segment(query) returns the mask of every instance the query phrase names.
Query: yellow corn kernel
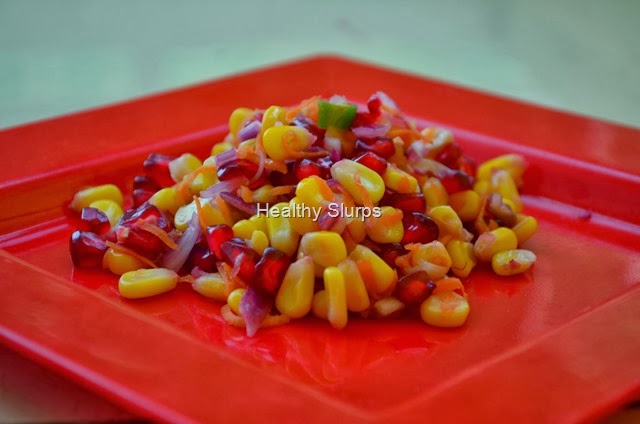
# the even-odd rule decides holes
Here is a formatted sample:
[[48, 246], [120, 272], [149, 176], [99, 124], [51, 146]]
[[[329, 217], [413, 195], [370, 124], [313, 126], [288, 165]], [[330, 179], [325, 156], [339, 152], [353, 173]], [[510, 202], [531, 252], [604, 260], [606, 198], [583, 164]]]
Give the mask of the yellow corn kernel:
[[279, 312], [292, 318], [300, 318], [306, 315], [311, 309], [313, 300], [314, 284], [314, 267], [313, 260], [309, 257], [305, 257], [290, 265], [286, 273], [277, 295], [275, 303]]
[[473, 243], [457, 240], [450, 240], [446, 245], [447, 252], [448, 252], [451, 259], [451, 270], [456, 276], [464, 278], [468, 276], [477, 263], [473, 249]]
[[118, 287], [120, 295], [129, 299], [134, 299], [148, 297], [164, 293], [169, 291], [175, 288], [178, 280], [178, 276], [175, 272], [168, 269], [159, 268], [153, 269], [141, 269], [124, 273], [120, 276]]
[[255, 230], [252, 234], [250, 239], [248, 243], [251, 248], [259, 254], [262, 255], [269, 246], [269, 240], [267, 236], [264, 232], [259, 230]]
[[[255, 115], [255, 111], [251, 109], [243, 107], [241, 107], [234, 110], [230, 115], [228, 124], [229, 126], [229, 132], [235, 137], [241, 129], [244, 122]], [[217, 145], [224, 143], [219, 143], [214, 146], [214, 150]]]
[[476, 241], [474, 245], [474, 252], [477, 259], [487, 262], [490, 261], [494, 254], [502, 251], [516, 249], [517, 247], [517, 239], [515, 233], [510, 229], [505, 227], [501, 227], [494, 230], [481, 234]]
[[413, 267], [418, 267], [426, 272], [432, 280], [438, 280], [444, 277], [449, 270], [452, 264], [452, 260], [445, 246], [438, 240], [422, 245], [415, 249], [411, 252], [410, 262]]
[[198, 293], [206, 297], [214, 299], [222, 302], [227, 300], [227, 292], [226, 294], [227, 287], [219, 273], [207, 273], [195, 279], [192, 285], [193, 289]]
[[468, 316], [470, 308], [466, 299], [455, 292], [443, 292], [441, 293], [433, 294], [420, 305], [420, 315], [424, 322], [432, 326], [449, 328], [462, 326], [465, 322]]
[[265, 152], [271, 158], [275, 160], [280, 160], [295, 159], [294, 152], [301, 152], [305, 151], [313, 144], [315, 137], [309, 131], [302, 127], [281, 125], [270, 128], [265, 131], [262, 139]]
[[520, 246], [524, 243], [536, 232], [538, 225], [537, 221], [533, 216], [518, 215], [518, 220], [516, 225], [512, 229], [515, 234], [518, 241], [518, 246]]
[[491, 177], [491, 182], [493, 190], [500, 194], [504, 201], [508, 200], [512, 202], [511, 204], [513, 211], [517, 213], [522, 212], [523, 206], [516, 184], [510, 174], [505, 170], [496, 170]]
[[467, 222], [468, 221], [473, 221], [477, 216], [480, 211], [481, 199], [479, 195], [474, 190], [467, 190], [452, 194], [449, 197], [449, 204], [459, 217], [461, 221]]
[[347, 303], [345, 283], [344, 277], [341, 271], [336, 266], [330, 266], [324, 270], [323, 276], [325, 289], [328, 294], [328, 306], [327, 317], [332, 326], [337, 329], [341, 329], [345, 327], [347, 323], [348, 317]]
[[356, 262], [361, 275], [367, 286], [369, 294], [376, 297], [383, 296], [392, 292], [398, 279], [397, 272], [392, 268], [383, 260], [370, 249], [362, 245], [358, 245], [350, 254], [350, 259]]
[[241, 315], [240, 310], [240, 303], [243, 296], [246, 290], [246, 289], [242, 288], [238, 288], [230, 292], [227, 298], [227, 303], [232, 311], [237, 315]]
[[157, 207], [161, 210], [173, 214], [175, 214], [180, 207], [184, 205], [182, 198], [174, 187], [168, 187], [162, 189], [158, 191], [149, 199], [149, 203]]
[[329, 231], [318, 231], [316, 232], [308, 233], [303, 236], [300, 243], [303, 252], [305, 256], [311, 256], [314, 262], [323, 267], [335, 266], [347, 258], [346, 246], [343, 239], [339, 234]]
[[273, 203], [277, 200], [278, 196], [271, 194], [273, 189], [273, 185], [265, 185], [253, 191], [252, 196], [254, 202], [261, 203]]
[[94, 208], [101, 210], [108, 217], [111, 227], [114, 227], [119, 221], [123, 214], [123, 211], [120, 205], [112, 200], [105, 199], [101, 200], [97, 200], [92, 203], [88, 206]]
[[369, 199], [373, 204], [377, 204], [385, 193], [385, 185], [381, 176], [369, 168], [352, 160], [344, 159], [335, 163], [331, 168], [331, 174], [334, 179], [338, 181], [341, 185], [353, 198], [358, 205], [364, 205], [363, 191], [365, 191]]
[[182, 181], [183, 177], [192, 172], [201, 166], [202, 166], [202, 162], [195, 155], [188, 153], [186, 153], [173, 160], [169, 162], [169, 166], [170, 174], [172, 178], [176, 183]]
[[117, 275], [121, 275], [127, 272], [134, 271], [145, 267], [145, 263], [136, 258], [127, 254], [116, 251], [109, 248], [103, 257], [103, 268], [105, 268]]
[[257, 230], [253, 223], [246, 219], [237, 222], [233, 225], [232, 229], [235, 237], [240, 238], [245, 240], [249, 240], [252, 236], [253, 232]]
[[508, 276], [523, 273], [533, 265], [537, 259], [535, 254], [529, 250], [519, 249], [510, 250], [499, 252], [494, 255], [493, 256], [491, 261], [492, 267], [495, 273], [501, 276]]
[[380, 208], [381, 216], [377, 218], [373, 217], [366, 221], [366, 230], [367, 234], [374, 242], [381, 243], [398, 243], [402, 240], [404, 233], [404, 228], [402, 222], [402, 211], [390, 206], [384, 206]]
[[394, 297], [386, 297], [379, 300], [374, 303], [373, 308], [377, 316], [382, 317], [387, 317], [404, 309], [405, 305], [401, 301]]
[[401, 170], [392, 163], [389, 163], [382, 177], [386, 187], [400, 193], [415, 193], [418, 189], [418, 182], [414, 177], [406, 172]]
[[[219, 209], [211, 204], [211, 199], [200, 199], [202, 218], [205, 224], [209, 226], [222, 224], [233, 225], [233, 223], [226, 219]], [[193, 214], [198, 212], [194, 201], [179, 208], [174, 217], [174, 224], [175, 228], [181, 231], [185, 231], [190, 224]]]
[[347, 302], [347, 307], [349, 311], [358, 312], [364, 311], [370, 306], [370, 302], [364, 281], [355, 262], [351, 259], [346, 259], [338, 264], [338, 268], [344, 276]]
[[329, 296], [327, 290], [320, 290], [314, 294], [312, 302], [312, 310], [315, 316], [322, 319], [328, 319], [329, 301]]
[[300, 236], [292, 227], [288, 218], [282, 216], [282, 211], [289, 208], [289, 203], [283, 202], [275, 205], [270, 208], [268, 217], [266, 219], [268, 234], [271, 246], [283, 252], [289, 256], [293, 255], [296, 251]]
[[266, 109], [263, 115], [261, 133], [263, 134], [269, 129], [276, 126], [277, 123], [286, 124], [286, 113], [285, 109], [279, 106], [274, 105]]
[[440, 180], [434, 177], [429, 177], [425, 182], [422, 187], [422, 191], [425, 197], [426, 203], [429, 208], [431, 208], [448, 204], [448, 194], [446, 190], [442, 184]]
[[[315, 232], [320, 230], [320, 226], [318, 222], [314, 218], [314, 214], [312, 210], [309, 209], [310, 213], [301, 213], [292, 215], [289, 219], [290, 223], [293, 228], [298, 234], [303, 235], [311, 232]], [[289, 202], [289, 206], [291, 210], [304, 210], [297, 208], [302, 208], [304, 204], [300, 202], [299, 197], [295, 197]]]
[[464, 230], [462, 222], [454, 210], [449, 205], [445, 205], [441, 206], [437, 206], [429, 210], [429, 216], [435, 221], [438, 226], [440, 234], [440, 237], [447, 236], [453, 237], [454, 239], [465, 240], [466, 236], [466, 232]]
[[486, 161], [479, 166], [476, 175], [478, 180], [483, 180], [490, 181], [493, 173], [497, 170], [501, 169], [508, 172], [518, 187], [522, 184], [522, 176], [526, 167], [526, 161], [521, 155], [515, 154], [504, 154], [506, 155], [499, 156]]
[[75, 211], [80, 212], [85, 207], [87, 207], [96, 200], [111, 200], [118, 204], [121, 208], [123, 204], [123, 196], [119, 188], [112, 184], [106, 184], [98, 186], [86, 188], [76, 193], [73, 198], [70, 205]]
[[[206, 165], [211, 164], [215, 164], [215, 162], [212, 163], [209, 159], [213, 158], [217, 155], [226, 151], [230, 150], [234, 148], [233, 144], [230, 142], [221, 142], [214, 145], [213, 145], [210, 158], [208, 158], [202, 163]], [[237, 133], [233, 135], [237, 135]]]
[[262, 231], [266, 234], [268, 233], [266, 221], [266, 215], [264, 214], [257, 214], [250, 217], [249, 220], [254, 226], [256, 230]]
[[213, 170], [210, 171], [200, 172], [194, 179], [190, 185], [190, 191], [195, 195], [199, 195], [200, 192], [212, 186], [218, 182], [217, 173]]
[[365, 220], [361, 219], [355, 219], [347, 225], [347, 230], [348, 230], [353, 242], [357, 244], [361, 243], [367, 236]]
[[296, 187], [296, 197], [298, 203], [307, 207], [319, 207], [325, 205], [326, 203], [334, 200], [335, 196], [331, 189], [328, 185], [325, 180], [317, 176], [310, 176], [299, 181]]
[[489, 180], [481, 180], [477, 179], [474, 183], [473, 187], [473, 191], [477, 193], [481, 198], [487, 196], [492, 193], [492, 189], [491, 184]]

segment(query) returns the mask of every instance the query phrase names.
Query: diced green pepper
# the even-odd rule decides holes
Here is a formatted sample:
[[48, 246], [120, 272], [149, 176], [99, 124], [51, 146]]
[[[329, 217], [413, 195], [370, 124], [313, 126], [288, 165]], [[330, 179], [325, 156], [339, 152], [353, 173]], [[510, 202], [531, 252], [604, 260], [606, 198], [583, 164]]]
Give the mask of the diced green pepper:
[[330, 127], [341, 129], [348, 129], [356, 116], [357, 106], [353, 104], [335, 104], [322, 100], [318, 100], [318, 127], [322, 129], [326, 129]]

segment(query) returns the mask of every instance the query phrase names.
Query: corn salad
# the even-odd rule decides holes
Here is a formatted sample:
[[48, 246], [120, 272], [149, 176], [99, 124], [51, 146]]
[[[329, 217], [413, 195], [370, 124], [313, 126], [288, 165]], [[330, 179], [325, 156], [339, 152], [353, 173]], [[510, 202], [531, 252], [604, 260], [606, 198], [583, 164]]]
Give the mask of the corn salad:
[[418, 128], [385, 93], [377, 92], [363, 105], [356, 105], [339, 96], [310, 98], [293, 107], [272, 106], [264, 110], [241, 107], [231, 112], [227, 138], [213, 146], [209, 157], [200, 159], [189, 152], [177, 157], [153, 153], [143, 163], [144, 174], [134, 178], [130, 208], [119, 187], [109, 184], [79, 190], [69, 205], [79, 214], [79, 226], [70, 239], [71, 257], [76, 268], [103, 268], [118, 276], [120, 296], [131, 299], [160, 295], [175, 289], [179, 283], [190, 284], [196, 293], [222, 303], [221, 314], [230, 325], [244, 328], [250, 337], [259, 329], [312, 315], [342, 330], [355, 317], [389, 318], [406, 315], [419, 317], [428, 325], [447, 328], [463, 326], [471, 310], [464, 285], [477, 266], [491, 269], [500, 277], [527, 272], [536, 261], [536, 254], [522, 247], [537, 230], [537, 219], [525, 214], [520, 194], [526, 162], [519, 154], [506, 154], [479, 164], [463, 154], [452, 133], [436, 127]]

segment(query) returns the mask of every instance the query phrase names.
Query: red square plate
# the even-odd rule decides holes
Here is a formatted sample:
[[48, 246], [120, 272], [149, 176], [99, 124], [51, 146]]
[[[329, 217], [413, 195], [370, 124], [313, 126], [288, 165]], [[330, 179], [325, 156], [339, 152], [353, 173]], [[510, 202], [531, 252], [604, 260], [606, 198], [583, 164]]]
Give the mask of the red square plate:
[[[539, 421], [568, 422], [597, 419], [638, 395], [640, 384], [640, 130], [555, 111], [337, 57], [324, 56], [301, 60], [138, 100], [11, 129], [0, 132], [0, 235], [0, 341], [143, 416], [170, 422], [266, 420], [319, 422], [333, 420], [350, 422], [440, 420], [460, 422]], [[524, 153], [531, 165], [525, 177], [525, 208], [540, 219], [539, 233], [527, 244], [540, 258], [530, 273], [506, 280], [479, 268], [467, 282], [472, 312], [465, 327], [444, 331], [410, 320], [380, 322], [352, 320], [343, 332], [310, 318], [282, 327], [262, 330], [250, 340], [241, 331], [224, 324], [217, 306], [184, 287], [156, 298], [132, 302], [118, 298], [115, 277], [72, 269], [67, 249], [71, 229], [64, 206], [80, 186], [114, 181], [125, 189], [149, 152], [192, 152], [206, 157], [212, 144], [224, 137], [227, 116], [236, 106], [265, 107], [271, 104], [289, 105], [316, 94], [340, 93], [362, 103], [376, 90], [384, 90], [421, 123], [433, 122], [451, 129], [468, 153], [480, 160], [509, 151]]]

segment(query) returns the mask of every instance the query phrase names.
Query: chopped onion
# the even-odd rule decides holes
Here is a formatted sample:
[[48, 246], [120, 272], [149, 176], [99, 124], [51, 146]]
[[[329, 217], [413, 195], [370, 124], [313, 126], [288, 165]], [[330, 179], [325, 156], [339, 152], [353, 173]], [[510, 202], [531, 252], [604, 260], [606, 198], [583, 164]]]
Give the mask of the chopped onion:
[[187, 259], [197, 240], [200, 230], [198, 218], [195, 212], [188, 227], [182, 235], [177, 244], [178, 245], [178, 249], [168, 252], [163, 256], [162, 261], [164, 267], [177, 272], [183, 266]]
[[238, 132], [238, 137], [240, 141], [245, 141], [256, 137], [260, 131], [261, 127], [261, 123], [258, 121], [253, 121]]
[[219, 182], [208, 188], [200, 192], [200, 198], [210, 198], [214, 199], [218, 197], [221, 193], [225, 192], [230, 193], [235, 193], [242, 185], [246, 185], [248, 183], [248, 179], [244, 176], [241, 176], [227, 180]]
[[237, 150], [235, 149], [232, 149], [225, 151], [215, 156], [215, 162], [219, 170], [221, 168], [228, 163], [236, 161], [238, 159]]
[[264, 320], [270, 312], [272, 304], [271, 300], [265, 295], [258, 292], [251, 287], [247, 287], [247, 288], [241, 299], [239, 307], [240, 312], [245, 322], [247, 335], [250, 337], [254, 336], [257, 331], [261, 326]]
[[352, 131], [358, 138], [374, 138], [383, 136], [387, 134], [391, 127], [390, 124], [374, 124], [353, 128]]

